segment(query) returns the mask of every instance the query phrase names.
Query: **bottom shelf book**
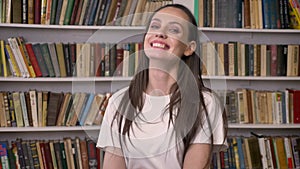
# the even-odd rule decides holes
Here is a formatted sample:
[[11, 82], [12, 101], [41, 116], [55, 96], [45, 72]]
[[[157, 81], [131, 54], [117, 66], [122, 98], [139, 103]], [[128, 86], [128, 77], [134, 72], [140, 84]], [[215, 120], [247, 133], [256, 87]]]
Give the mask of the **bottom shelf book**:
[[240, 137], [231, 137], [227, 138], [228, 146], [228, 150], [213, 154], [213, 159], [211, 164], [211, 168], [300, 168], [300, 161], [299, 157], [300, 149], [300, 136], [262, 136]]
[[86, 138], [83, 139], [78, 137], [74, 138], [67, 137], [60, 140], [22, 140], [21, 138], [11, 141], [0, 141], [0, 156], [1, 164], [0, 168], [6, 169], [29, 168], [33, 168], [38, 169], [42, 168], [49, 169], [53, 168], [64, 169], [87, 168], [100, 169], [101, 161], [101, 157], [103, 157], [103, 151], [96, 147], [96, 143], [92, 139]]

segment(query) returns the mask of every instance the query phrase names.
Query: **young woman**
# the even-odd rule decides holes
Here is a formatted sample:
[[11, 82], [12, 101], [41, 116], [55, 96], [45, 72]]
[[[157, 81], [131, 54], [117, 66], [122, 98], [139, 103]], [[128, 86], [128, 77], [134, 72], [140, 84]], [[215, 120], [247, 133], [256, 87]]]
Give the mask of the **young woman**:
[[199, 47], [199, 39], [197, 25], [191, 12], [184, 6], [177, 4], [173, 4], [162, 7], [153, 14], [147, 27], [143, 43], [144, 50], [139, 59], [139, 67], [129, 86], [114, 93], [110, 99], [103, 120], [97, 144], [97, 146], [106, 150], [103, 165], [103, 169], [192, 169], [209, 168], [213, 151], [217, 151], [226, 146], [227, 125], [223, 107], [215, 94], [209, 89], [205, 87], [202, 81], [200, 68]]

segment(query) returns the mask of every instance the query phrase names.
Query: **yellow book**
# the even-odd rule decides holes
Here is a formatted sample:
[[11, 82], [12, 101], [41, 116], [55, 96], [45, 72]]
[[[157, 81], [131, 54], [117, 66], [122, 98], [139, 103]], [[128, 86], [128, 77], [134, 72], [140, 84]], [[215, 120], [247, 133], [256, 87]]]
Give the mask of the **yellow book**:
[[299, 7], [300, 8], [298, 3], [297, 0], [289, 0], [290, 12], [289, 10], [291, 24], [291, 28], [298, 29], [300, 29], [300, 11]]
[[5, 54], [4, 44], [4, 40], [1, 40], [0, 43], [0, 48], [1, 54], [0, 55], [2, 60], [3, 68], [3, 76], [6, 77], [8, 76], [8, 72], [6, 59]]
[[24, 39], [22, 37], [18, 37], [16, 38], [18, 43], [19, 47], [21, 53], [26, 66], [29, 72], [30, 77], [36, 77], [36, 75], [32, 65], [30, 61], [28, 52], [27, 51], [24, 43]]
[[19, 68], [16, 62], [15, 57], [9, 44], [6, 44], [5, 47], [8, 53], [9, 58], [9, 62], [11, 63], [13, 76], [20, 77], [21, 77], [21, 73]]
[[23, 118], [23, 114], [21, 104], [20, 97], [20, 93], [18, 92], [13, 92], [12, 94], [13, 102], [15, 110], [15, 115], [16, 119], [17, 127], [24, 127]]

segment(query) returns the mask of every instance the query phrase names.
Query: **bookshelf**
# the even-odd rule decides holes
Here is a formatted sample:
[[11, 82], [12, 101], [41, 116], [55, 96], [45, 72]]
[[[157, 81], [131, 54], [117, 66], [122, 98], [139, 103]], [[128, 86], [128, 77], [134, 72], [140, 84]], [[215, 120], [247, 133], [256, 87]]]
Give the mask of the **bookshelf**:
[[[54, 42], [98, 42], [100, 37], [101, 42], [115, 43], [129, 39], [127, 38], [140, 40], [142, 34], [146, 28], [142, 26], [83, 26], [61, 25], [17, 24], [12, 24], [0, 23], [0, 39], [6, 40], [10, 37], [22, 36], [29, 42], [45, 42], [49, 43]], [[54, 77], [40, 78], [0, 77], [0, 89], [4, 91], [27, 91], [30, 89], [45, 90], [57, 92], [66, 91], [95, 91], [99, 93], [114, 91], [128, 85], [132, 77], [76, 77], [56, 78]], [[201, 27], [198, 32], [204, 37], [201, 41], [206, 41], [210, 40], [223, 43], [231, 41], [235, 41], [252, 44], [300, 44], [300, 30], [290, 29], [252, 29], [230, 28], [213, 28]], [[63, 137], [72, 137], [77, 136], [84, 137], [88, 136], [95, 140], [97, 139], [100, 126], [81, 126], [69, 127], [61, 126], [59, 127], [19, 127], [15, 128], [5, 127], [0, 127], [0, 137], [9, 140], [14, 140], [19, 137], [26, 139], [60, 139]], [[276, 76], [270, 77], [254, 77], [250, 76], [246, 77], [238, 76], [203, 76], [204, 81], [207, 85], [212, 82], [217, 82], [226, 83], [227, 89], [234, 90], [240, 88], [250, 88], [260, 90], [268, 89], [269, 90], [283, 90], [286, 88], [291, 88], [300, 89], [300, 77], [280, 77]], [[300, 131], [300, 124], [237, 124], [231, 123], [229, 126], [229, 136], [242, 136], [249, 137], [252, 132], [265, 135], [274, 136], [286, 136], [298, 134]], [[193, 10], [193, 0], [188, 1], [178, 0], [179, 3], [188, 4], [189, 8]]]
[[[126, 37], [131, 37], [140, 38], [145, 28], [141, 26], [136, 27], [98, 26], [76, 26], [44, 25], [9, 24], [0, 24], [0, 35], [1, 39], [5, 39], [9, 37], [22, 35], [27, 41], [34, 42], [79, 42], [94, 41], [90, 37], [97, 32], [102, 39], [107, 42], [117, 42], [122, 40]], [[0, 85], [1, 89], [6, 91], [23, 90], [28, 90], [33, 88], [41, 90], [46, 89], [52, 91], [71, 91], [76, 87], [79, 89], [88, 85], [97, 92], [106, 92], [111, 90], [111, 86], [116, 90], [128, 85], [131, 77], [75, 77], [57, 78], [53, 77], [41, 78], [32, 78], [0, 77]], [[219, 42], [238, 41], [246, 43], [299, 44], [300, 30], [288, 29], [281, 30], [257, 29], [222, 28], [199, 28], [199, 33], [205, 35], [204, 41], [211, 40]], [[226, 83], [228, 89], [247, 88], [259, 89], [262, 90], [267, 88], [273, 90], [282, 90], [286, 88], [299, 88], [300, 81], [300, 77], [254, 77], [250, 76], [246, 77], [236, 76], [203, 76], [205, 83], [211, 83], [208, 81], [224, 81], [221, 83]], [[242, 132], [238, 133], [248, 135], [247, 129], [256, 128], [257, 131], [260, 128], [255, 125], [229, 125], [229, 134], [234, 133], [236, 129], [243, 128]], [[281, 134], [282, 129], [277, 128], [269, 131], [271, 135]], [[290, 124], [289, 127], [300, 131], [300, 127], [297, 125]], [[261, 128], [275, 128], [271, 125], [267, 125]], [[60, 130], [65, 132], [65, 128], [58, 128], [54, 131]], [[0, 133], [10, 133], [7, 131], [0, 129]]]

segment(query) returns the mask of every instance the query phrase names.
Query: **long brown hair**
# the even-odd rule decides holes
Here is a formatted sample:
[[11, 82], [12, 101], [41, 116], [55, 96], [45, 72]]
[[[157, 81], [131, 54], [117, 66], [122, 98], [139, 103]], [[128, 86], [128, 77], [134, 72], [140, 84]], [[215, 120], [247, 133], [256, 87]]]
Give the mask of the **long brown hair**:
[[[170, 4], [157, 9], [150, 18], [150, 22], [155, 13], [167, 7], [178, 8], [187, 14], [189, 18], [189, 22], [193, 25], [189, 27], [189, 34], [188, 41], [195, 41], [197, 45], [196, 51], [192, 55], [187, 57], [185, 56], [181, 57], [182, 61], [179, 67], [177, 81], [172, 86], [170, 90], [170, 101], [167, 108], [170, 117], [169, 124], [173, 124], [174, 126], [176, 137], [183, 141], [184, 145], [184, 152], [183, 157], [184, 157], [192, 140], [196, 134], [198, 129], [205, 123], [204, 119], [207, 119], [206, 123], [208, 123], [210, 130], [211, 150], [210, 157], [212, 154], [213, 134], [212, 134], [210, 121], [208, 117], [208, 112], [204, 100], [203, 92], [212, 92], [209, 88], [205, 87], [201, 75], [201, 61], [199, 56], [200, 50], [200, 45], [196, 20], [191, 12], [185, 6], [178, 4]], [[131, 81], [128, 89], [125, 93], [116, 113], [114, 117], [120, 120], [114, 120], [113, 122], [118, 121], [119, 131], [121, 134], [120, 141], [122, 141], [121, 137], [129, 134], [132, 130], [131, 126], [134, 122], [134, 118], [138, 116], [142, 109], [144, 104], [144, 99], [143, 94], [146, 90], [149, 79], [148, 75], [149, 71], [149, 59], [142, 50], [139, 60], [139, 64], [136, 73]], [[227, 121], [224, 111], [222, 115], [225, 126], [227, 126]], [[177, 113], [175, 117], [173, 115], [176, 109]], [[191, 90], [196, 94], [191, 95]], [[146, 28], [148, 31], [149, 24]], [[205, 165], [209, 165], [209, 162]], [[190, 127], [186, 126], [190, 125]]]

